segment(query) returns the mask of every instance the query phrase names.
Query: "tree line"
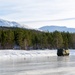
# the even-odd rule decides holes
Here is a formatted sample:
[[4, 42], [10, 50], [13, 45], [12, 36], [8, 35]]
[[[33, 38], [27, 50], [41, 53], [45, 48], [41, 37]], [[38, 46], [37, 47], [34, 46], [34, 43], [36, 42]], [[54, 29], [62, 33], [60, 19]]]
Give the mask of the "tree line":
[[6, 28], [3, 27], [1, 28], [0, 29], [0, 49], [13, 49], [15, 45], [16, 46], [19, 46], [21, 50], [22, 49], [26, 50], [33, 49], [53, 49], [62, 48], [66, 48], [75, 49], [75, 33], [63, 32], [53, 31], [55, 32], [43, 32], [35, 30], [31, 30], [20, 28], [12, 28], [4, 27]]

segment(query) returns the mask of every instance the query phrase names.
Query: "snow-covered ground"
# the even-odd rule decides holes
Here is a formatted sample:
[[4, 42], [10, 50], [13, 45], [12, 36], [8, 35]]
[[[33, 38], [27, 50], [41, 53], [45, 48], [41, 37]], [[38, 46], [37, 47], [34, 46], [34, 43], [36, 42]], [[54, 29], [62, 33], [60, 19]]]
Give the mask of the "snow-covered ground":
[[54, 50], [32, 50], [28, 51], [22, 50], [0, 50], [0, 75], [75, 75], [75, 64], [74, 66], [75, 62], [75, 50], [70, 50], [70, 56], [60, 57], [58, 57], [56, 52], [58, 51]]
[[[46, 57], [47, 58], [53, 56], [57, 56], [57, 50], [27, 50], [29, 51], [25, 50], [0, 50], [0, 60], [4, 61], [8, 61], [7, 60], [11, 61], [12, 59], [17, 60], [33, 60], [41, 58], [45, 58]], [[70, 50], [70, 55], [75, 55], [75, 50]], [[2, 61], [0, 61], [0, 62], [1, 62]]]
[[28, 50], [30, 51], [24, 50], [0, 50], [0, 60], [5, 61], [5, 60], [9, 60], [10, 61], [12, 59], [16, 59], [14, 60], [19, 59], [25, 59], [23, 60], [28, 59], [37, 59], [45, 57], [54, 56], [56, 56], [56, 50]]

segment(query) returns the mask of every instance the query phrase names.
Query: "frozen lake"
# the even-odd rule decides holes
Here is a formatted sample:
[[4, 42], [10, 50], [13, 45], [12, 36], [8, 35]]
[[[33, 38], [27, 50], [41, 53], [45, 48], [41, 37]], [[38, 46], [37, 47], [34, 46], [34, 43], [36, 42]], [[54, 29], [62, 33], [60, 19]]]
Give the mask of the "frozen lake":
[[0, 51], [0, 75], [75, 75], [75, 52], [74, 50], [70, 50], [70, 56], [60, 57], [59, 58], [56, 54], [56, 50], [48, 50], [40, 51], [42, 50], [36, 51], [38, 50], [32, 51], [17, 51], [9, 50], [7, 51]]

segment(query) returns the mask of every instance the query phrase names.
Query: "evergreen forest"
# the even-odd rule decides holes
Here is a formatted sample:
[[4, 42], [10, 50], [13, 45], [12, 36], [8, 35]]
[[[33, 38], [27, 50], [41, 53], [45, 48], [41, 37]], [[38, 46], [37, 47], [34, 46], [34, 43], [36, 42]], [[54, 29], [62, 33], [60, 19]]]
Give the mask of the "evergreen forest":
[[23, 28], [11, 27], [13, 28], [7, 27], [0, 27], [0, 49], [14, 49], [15, 46], [18, 46], [20, 49], [25, 50], [41, 49], [53, 49], [64, 48], [75, 49], [75, 33], [63, 32], [53, 31], [55, 32], [44, 32], [36, 30], [25, 29]]

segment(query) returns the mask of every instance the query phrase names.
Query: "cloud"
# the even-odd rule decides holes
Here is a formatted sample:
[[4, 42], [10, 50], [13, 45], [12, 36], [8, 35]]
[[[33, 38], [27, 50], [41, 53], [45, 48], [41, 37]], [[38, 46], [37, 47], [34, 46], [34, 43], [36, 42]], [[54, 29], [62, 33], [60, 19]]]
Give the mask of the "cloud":
[[[56, 25], [59, 20], [62, 24], [61, 20], [62, 21], [68, 21], [67, 22], [71, 20], [74, 20], [75, 18], [75, 0], [0, 0], [0, 17], [7, 20], [13, 20], [19, 22], [24, 22], [25, 24], [29, 24], [31, 23], [35, 25], [37, 25], [37, 23], [41, 25], [45, 23], [50, 24], [55, 24], [56, 22]], [[63, 22], [65, 23], [65, 24], [67, 23]], [[33, 26], [32, 24], [31, 26]], [[72, 24], [72, 21], [71, 22]]]

